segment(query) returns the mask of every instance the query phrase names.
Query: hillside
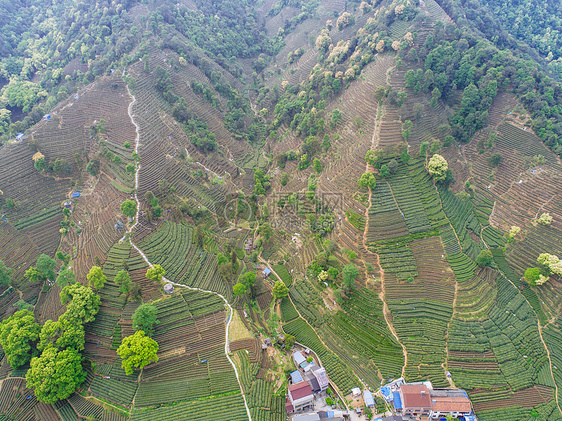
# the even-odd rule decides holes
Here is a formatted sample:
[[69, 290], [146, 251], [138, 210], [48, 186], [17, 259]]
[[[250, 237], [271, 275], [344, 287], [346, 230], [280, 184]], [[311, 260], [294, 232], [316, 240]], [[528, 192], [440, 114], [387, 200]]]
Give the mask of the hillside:
[[[0, 49], [0, 322], [0, 419], [33, 420], [285, 420], [288, 387], [294, 367], [289, 349], [311, 349], [311, 358], [326, 369], [336, 408], [349, 411], [352, 388], [371, 389], [376, 395], [372, 415], [394, 409], [377, 390], [400, 376], [408, 382], [430, 381], [435, 388], [463, 388], [479, 420], [561, 420], [562, 354], [562, 269], [557, 256], [562, 256], [562, 145], [562, 87], [558, 82], [559, 41], [537, 42], [541, 24], [533, 22], [528, 32], [513, 26], [495, 1], [311, 0], [210, 1], [184, 0], [177, 2], [14, 2], [2, 5]], [[129, 340], [139, 341], [137, 366], [129, 372], [125, 350]], [[541, 16], [550, 11], [553, 29], [559, 13], [548, 1]]]

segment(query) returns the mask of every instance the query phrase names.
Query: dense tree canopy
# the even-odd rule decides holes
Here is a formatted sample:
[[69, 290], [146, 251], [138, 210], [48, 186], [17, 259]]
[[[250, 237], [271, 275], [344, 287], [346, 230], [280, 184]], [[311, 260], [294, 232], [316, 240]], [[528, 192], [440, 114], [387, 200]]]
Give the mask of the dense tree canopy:
[[90, 270], [86, 277], [89, 282], [89, 286], [94, 289], [101, 289], [104, 285], [107, 280], [107, 278], [102, 271], [101, 267], [97, 266], [93, 266]]
[[37, 268], [41, 273], [44, 280], [54, 280], [56, 276], [55, 273], [56, 261], [45, 254], [41, 254], [37, 261]]
[[38, 340], [41, 327], [35, 321], [34, 314], [27, 310], [20, 310], [10, 317], [3, 321], [0, 325], [0, 344], [6, 354], [8, 363], [15, 369], [27, 363], [31, 358], [33, 354], [34, 343]]
[[350, 264], [345, 265], [342, 271], [343, 279], [344, 282], [347, 286], [352, 287], [358, 274], [358, 270], [356, 266], [350, 263]]
[[133, 335], [123, 338], [121, 346], [117, 349], [117, 353], [122, 359], [122, 366], [127, 375], [132, 374], [135, 368], [142, 368], [150, 363], [157, 362], [158, 358], [157, 354], [159, 347], [156, 341], [146, 336], [144, 331], [140, 330]]
[[445, 180], [447, 176], [448, 164], [446, 160], [442, 156], [438, 154], [434, 154], [430, 159], [427, 167], [428, 171], [435, 181], [441, 181]]
[[493, 256], [491, 251], [487, 249], [486, 250], [482, 250], [479, 254], [476, 259], [476, 263], [480, 266], [490, 266], [493, 261]]
[[47, 320], [41, 329], [40, 336], [40, 341], [37, 348], [40, 352], [50, 347], [55, 347], [60, 350], [67, 348], [72, 348], [78, 351], [82, 351], [84, 349], [85, 341], [85, 331], [83, 325], [70, 320], [64, 313], [57, 321]]
[[121, 212], [125, 215], [131, 218], [135, 217], [137, 210], [137, 206], [135, 201], [128, 199], [121, 204]]
[[57, 282], [61, 288], [63, 288], [68, 285], [74, 284], [76, 282], [75, 275], [70, 269], [63, 269], [59, 274], [57, 278]]
[[548, 213], [544, 213], [540, 215], [540, 216], [537, 220], [538, 223], [542, 225], [546, 225], [547, 226], [551, 224], [553, 220], [553, 217]]
[[365, 188], [370, 188], [372, 191], [376, 186], [376, 180], [374, 176], [371, 172], [364, 172], [357, 182], [360, 187]]
[[120, 292], [124, 293], [128, 293], [130, 290], [131, 279], [129, 274], [126, 270], [122, 270], [117, 273], [117, 274], [114, 279], [115, 284], [119, 286]]
[[161, 281], [164, 276], [165, 276], [166, 272], [162, 267], [161, 265], [155, 264], [153, 267], [148, 269], [146, 273], [146, 277], [155, 281]]
[[243, 283], [239, 282], [233, 286], [233, 293], [237, 296], [243, 296], [246, 292], [246, 287]]
[[535, 267], [530, 267], [532, 268], [529, 268], [525, 271], [524, 276], [525, 279], [529, 284], [534, 286], [539, 279], [540, 279], [541, 273], [539, 269]]
[[279, 280], [275, 282], [272, 293], [275, 300], [284, 298], [288, 296], [289, 290], [288, 288], [282, 280]]
[[61, 302], [63, 305], [68, 303], [67, 308], [66, 315], [69, 321], [71, 322], [84, 324], [93, 321], [99, 310], [100, 302], [100, 297], [89, 287], [76, 283], [63, 288], [60, 294]]
[[154, 328], [158, 323], [158, 310], [156, 306], [149, 304], [141, 304], [135, 311], [132, 317], [132, 325], [134, 330], [137, 331], [141, 330], [145, 332], [147, 336], [152, 336]]
[[71, 348], [59, 351], [54, 347], [49, 347], [38, 357], [33, 358], [30, 363], [31, 367], [26, 374], [27, 387], [33, 389], [36, 397], [41, 402], [51, 404], [68, 397], [83, 383], [86, 378], [86, 374], [82, 368], [82, 357], [79, 352]]

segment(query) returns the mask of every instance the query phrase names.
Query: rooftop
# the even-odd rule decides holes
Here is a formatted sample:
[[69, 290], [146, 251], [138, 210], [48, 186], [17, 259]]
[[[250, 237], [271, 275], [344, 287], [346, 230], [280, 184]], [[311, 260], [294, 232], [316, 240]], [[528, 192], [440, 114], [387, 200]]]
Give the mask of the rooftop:
[[463, 396], [435, 396], [431, 395], [432, 411], [447, 412], [454, 412], [471, 413], [472, 411], [471, 405], [469, 399]]
[[368, 407], [374, 406], [375, 404], [374, 398], [372, 394], [369, 390], [365, 389], [363, 393], [363, 397], [365, 405]]
[[315, 376], [312, 373], [308, 372], [310, 373], [305, 373], [305, 378], [308, 382], [310, 384], [311, 388], [314, 392], [318, 392], [321, 390], [321, 386], [320, 386], [318, 381]]
[[294, 371], [289, 375], [291, 375], [292, 383], [294, 384], [299, 383], [303, 381], [303, 379], [299, 371]]
[[313, 373], [317, 380], [321, 388], [325, 388], [324, 387], [329, 385], [329, 381], [325, 368], [317, 366], [313, 366], [312, 369]]
[[431, 399], [429, 390], [426, 385], [420, 384], [405, 384], [401, 386], [400, 391], [403, 401], [403, 408], [431, 408]]
[[295, 421], [320, 421], [320, 418], [318, 414], [306, 414], [302, 415], [298, 415], [293, 417], [292, 420]]
[[306, 359], [304, 355], [299, 351], [297, 351], [292, 354], [293, 360], [294, 360], [296, 365], [299, 365], [306, 361]]
[[291, 395], [293, 401], [309, 396], [313, 396], [313, 394], [312, 390], [310, 386], [307, 382], [299, 382], [301, 383], [294, 384], [289, 386], [288, 390], [289, 392], [290, 397]]
[[400, 410], [403, 408], [400, 396], [400, 392], [396, 391], [391, 393], [393, 393], [393, 402], [395, 409]]

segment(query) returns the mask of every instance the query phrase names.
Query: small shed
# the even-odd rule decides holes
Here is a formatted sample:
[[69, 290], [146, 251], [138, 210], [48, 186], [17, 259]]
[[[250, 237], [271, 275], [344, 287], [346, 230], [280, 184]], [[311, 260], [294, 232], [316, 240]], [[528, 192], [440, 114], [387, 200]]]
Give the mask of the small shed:
[[293, 361], [298, 368], [302, 363], [306, 362], [306, 357], [299, 351], [297, 351], [292, 354]]
[[262, 273], [264, 278], [266, 278], [271, 274], [271, 270], [270, 269], [266, 267], [263, 271]]
[[299, 383], [303, 381], [303, 379], [299, 371], [294, 371], [290, 373], [291, 379], [293, 384]]
[[174, 291], [174, 285], [171, 283], [166, 283], [163, 288], [165, 293], [170, 294], [172, 294]]
[[118, 231], [122, 231], [124, 229], [124, 225], [122, 221], [120, 220], [118, 220], [115, 225], [114, 228]]
[[16, 136], [16, 140], [20, 141], [19, 140], [23, 139], [24, 135], [24, 133], [18, 133]]
[[49, 121], [51, 117], [50, 114], [47, 114], [43, 116], [44, 119], [48, 121], [48, 119]]
[[64, 204], [64, 208], [69, 209], [73, 208], [72, 207], [72, 202], [70, 201], [65, 201]]
[[357, 397], [355, 396], [359, 396], [361, 395], [361, 391], [360, 388], [356, 388], [358, 387], [351, 389], [352, 395], [352, 396]]
[[266, 337], [264, 341], [265, 345], [270, 346], [272, 346], [273, 345], [271, 339], [268, 337], [267, 339]]
[[375, 406], [375, 401], [373, 395], [370, 390], [366, 389], [365, 389], [363, 393], [363, 397], [365, 405], [369, 408], [371, 408]]

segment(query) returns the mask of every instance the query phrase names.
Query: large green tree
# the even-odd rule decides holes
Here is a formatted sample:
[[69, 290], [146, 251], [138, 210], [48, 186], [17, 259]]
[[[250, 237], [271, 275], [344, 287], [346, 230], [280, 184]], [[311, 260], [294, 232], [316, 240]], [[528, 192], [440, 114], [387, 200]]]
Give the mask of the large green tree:
[[31, 266], [26, 270], [25, 275], [29, 282], [38, 282], [44, 280], [42, 273], [36, 267]]
[[97, 290], [103, 288], [107, 279], [102, 270], [100, 266], [93, 266], [87, 275], [87, 279], [89, 282], [89, 286]]
[[243, 283], [239, 282], [233, 286], [233, 291], [234, 295], [239, 296], [243, 296], [246, 292], [246, 287]]
[[141, 330], [145, 332], [147, 336], [152, 336], [153, 331], [155, 326], [159, 323], [158, 318], [158, 310], [156, 306], [149, 304], [143, 304], [137, 308], [132, 317], [132, 325], [134, 330], [137, 331]]
[[376, 186], [376, 180], [374, 176], [371, 172], [364, 172], [357, 182], [360, 187], [365, 188], [369, 187], [372, 191]]
[[343, 279], [344, 283], [349, 287], [353, 287], [356, 278], [358, 273], [358, 270], [356, 266], [350, 263], [350, 264], [345, 265], [342, 271]]
[[149, 279], [156, 281], [161, 281], [163, 277], [164, 277], [166, 273], [165, 269], [163, 269], [161, 265], [155, 264], [153, 267], [148, 269], [146, 273], [146, 277]]
[[100, 304], [100, 297], [89, 287], [77, 283], [63, 288], [60, 294], [62, 304], [64, 305], [68, 303], [67, 308], [66, 315], [69, 321], [71, 322], [84, 324], [95, 320], [95, 315], [98, 313]]
[[42, 274], [44, 280], [54, 280], [56, 276], [55, 271], [56, 261], [45, 254], [41, 254], [37, 261], [37, 268]]
[[132, 218], [135, 217], [137, 210], [137, 206], [135, 201], [128, 199], [121, 204], [121, 212], [125, 215]]
[[86, 379], [86, 374], [83, 369], [81, 364], [82, 358], [79, 352], [71, 348], [59, 351], [54, 347], [49, 347], [38, 357], [33, 358], [30, 363], [31, 367], [26, 374], [27, 387], [34, 390], [35, 395], [38, 400], [47, 404], [52, 404], [60, 400], [68, 398]]
[[447, 177], [448, 164], [446, 160], [442, 156], [438, 154], [434, 154], [430, 159], [427, 167], [428, 171], [435, 181], [444, 181]]
[[115, 284], [119, 286], [120, 292], [127, 294], [129, 293], [131, 284], [131, 280], [130, 276], [128, 272], [124, 270], [120, 270], [117, 274], [114, 279]]
[[493, 261], [493, 255], [491, 251], [487, 249], [486, 250], [482, 250], [479, 254], [476, 259], [476, 263], [480, 266], [490, 266]]
[[59, 349], [72, 348], [78, 351], [84, 350], [85, 340], [85, 333], [84, 326], [80, 323], [76, 323], [68, 318], [66, 314], [64, 314], [59, 317], [58, 321], [47, 320], [43, 326], [40, 333], [40, 341], [37, 347], [40, 352], [50, 347], [55, 347]]
[[524, 276], [525, 280], [531, 285], [534, 286], [536, 285], [536, 281], [540, 279], [541, 274], [540, 269], [539, 269], [535, 267], [531, 267], [525, 270]]
[[6, 355], [8, 363], [15, 369], [27, 363], [33, 355], [34, 349], [34, 343], [38, 340], [41, 329], [40, 325], [36, 323], [33, 313], [25, 309], [17, 312], [0, 324], [0, 343]]
[[152, 339], [146, 336], [144, 331], [140, 330], [133, 335], [123, 338], [121, 346], [117, 349], [117, 353], [122, 359], [122, 367], [128, 375], [132, 374], [135, 368], [142, 368], [151, 363], [158, 361], [157, 353], [159, 348], [158, 343]]
[[279, 280], [274, 284], [273, 291], [273, 296], [275, 300], [284, 298], [288, 296], [289, 290], [283, 281]]

